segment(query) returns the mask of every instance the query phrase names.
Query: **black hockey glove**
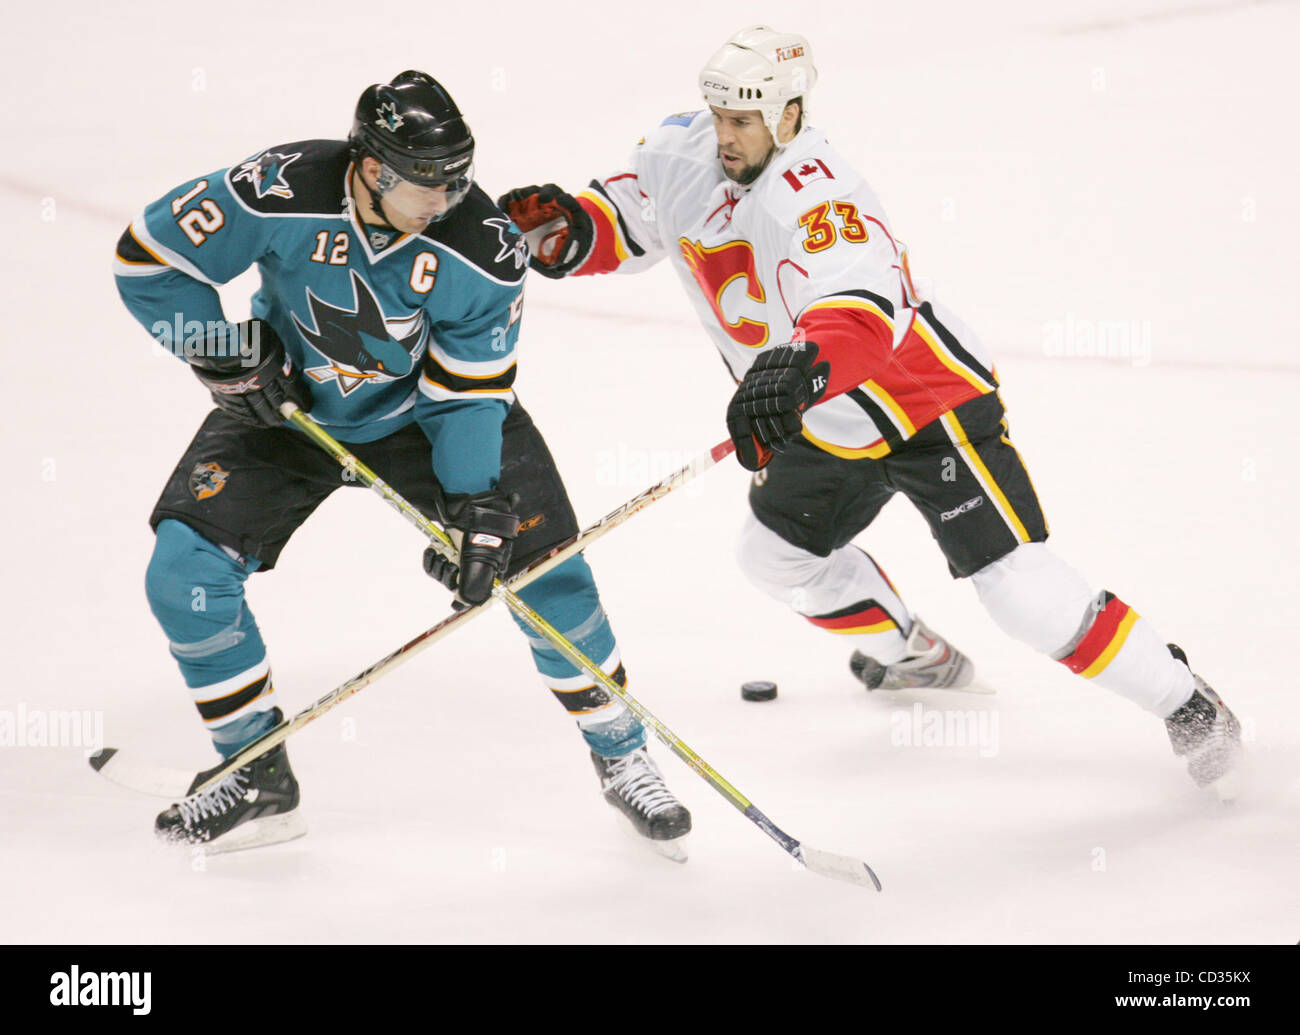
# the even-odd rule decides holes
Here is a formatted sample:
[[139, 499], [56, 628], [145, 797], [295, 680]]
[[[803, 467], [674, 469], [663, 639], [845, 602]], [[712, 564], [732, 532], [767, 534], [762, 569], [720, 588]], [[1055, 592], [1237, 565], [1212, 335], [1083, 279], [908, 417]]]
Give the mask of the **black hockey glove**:
[[293, 401], [306, 412], [310, 407], [308, 392], [298, 381], [278, 335], [269, 324], [258, 318], [227, 327], [230, 332], [224, 339], [210, 333], [203, 355], [192, 358], [189, 362], [195, 374], [209, 389], [217, 406], [243, 423], [261, 427], [278, 427], [285, 422], [278, 408], [286, 401]]
[[502, 196], [496, 203], [515, 223], [523, 233], [531, 253], [530, 266], [544, 276], [559, 280], [581, 265], [590, 252], [594, 239], [594, 226], [590, 216], [573, 197], [554, 184], [515, 189]]
[[446, 525], [460, 534], [460, 565], [448, 560], [432, 547], [425, 549], [423, 562], [426, 573], [457, 593], [457, 601], [471, 606], [483, 603], [490, 596], [493, 580], [504, 576], [521, 520], [513, 513], [518, 497], [507, 497], [494, 489], [476, 494], [447, 497], [444, 506]]
[[811, 340], [773, 348], [761, 354], [747, 372], [729, 404], [726, 416], [728, 431], [736, 446], [737, 458], [746, 470], [757, 471], [770, 462], [774, 453], [783, 451], [786, 442], [801, 432], [804, 411], [819, 400], [826, 391], [830, 370], [829, 362], [817, 363], [818, 347]]

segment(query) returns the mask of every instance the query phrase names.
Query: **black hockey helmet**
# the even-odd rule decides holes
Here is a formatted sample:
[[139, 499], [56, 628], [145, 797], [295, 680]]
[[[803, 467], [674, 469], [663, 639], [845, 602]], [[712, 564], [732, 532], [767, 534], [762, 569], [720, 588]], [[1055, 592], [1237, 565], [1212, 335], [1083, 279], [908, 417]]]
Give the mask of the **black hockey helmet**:
[[372, 155], [403, 179], [420, 186], [444, 186], [465, 178], [473, 161], [474, 140], [455, 102], [444, 88], [426, 73], [409, 69], [386, 84], [374, 84], [365, 90], [357, 103], [350, 139], [356, 153]]

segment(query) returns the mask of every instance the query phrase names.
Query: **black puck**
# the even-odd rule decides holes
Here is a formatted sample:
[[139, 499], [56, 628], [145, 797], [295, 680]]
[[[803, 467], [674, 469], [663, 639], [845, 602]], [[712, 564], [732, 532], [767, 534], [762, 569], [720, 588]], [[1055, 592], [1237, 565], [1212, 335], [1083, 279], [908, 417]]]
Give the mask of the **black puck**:
[[774, 682], [766, 681], [751, 681], [743, 684], [741, 688], [741, 695], [744, 700], [751, 701], [769, 701], [775, 699], [777, 695], [777, 686]]

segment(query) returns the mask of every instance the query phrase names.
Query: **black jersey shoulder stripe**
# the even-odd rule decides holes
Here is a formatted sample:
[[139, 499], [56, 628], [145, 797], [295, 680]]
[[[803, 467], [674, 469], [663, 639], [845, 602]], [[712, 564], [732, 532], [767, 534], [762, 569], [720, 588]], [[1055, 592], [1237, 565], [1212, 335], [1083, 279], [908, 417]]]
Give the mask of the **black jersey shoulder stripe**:
[[892, 451], [901, 445], [905, 440], [893, 421], [879, 405], [860, 388], [854, 388], [844, 393], [869, 416]]
[[116, 248], [116, 256], [120, 261], [133, 265], [164, 265], [160, 260], [141, 245], [132, 232], [129, 225], [119, 239]]
[[895, 312], [893, 303], [884, 296], [862, 289], [853, 289], [836, 293], [840, 295], [852, 297], [859, 297], [870, 301], [878, 306], [893, 320]]
[[226, 174], [227, 185], [239, 201], [252, 212], [266, 216], [340, 216], [345, 210], [345, 176], [351, 157], [351, 146], [347, 141], [327, 140], [306, 140], [282, 144], [267, 148], [230, 167]]
[[894, 304], [885, 297], [863, 289], [852, 289], [850, 290], [837, 291], [814, 300], [808, 304], [800, 314], [800, 318], [813, 306], [828, 302], [833, 302], [834, 298], [847, 297], [861, 298], [871, 302], [880, 308], [892, 320], [894, 316]]
[[605, 198], [616, 215], [621, 233], [632, 255], [636, 257], [644, 256], [645, 250], [635, 240], [631, 234], [619, 206], [614, 202], [599, 180], [594, 179], [590, 181], [589, 188], [595, 191]]
[[930, 303], [925, 301], [917, 310], [929, 326], [933, 328], [949, 351], [964, 365], [994, 388], [998, 387], [998, 383], [990, 371], [986, 370], [961, 344], [955, 336], [937, 318]]

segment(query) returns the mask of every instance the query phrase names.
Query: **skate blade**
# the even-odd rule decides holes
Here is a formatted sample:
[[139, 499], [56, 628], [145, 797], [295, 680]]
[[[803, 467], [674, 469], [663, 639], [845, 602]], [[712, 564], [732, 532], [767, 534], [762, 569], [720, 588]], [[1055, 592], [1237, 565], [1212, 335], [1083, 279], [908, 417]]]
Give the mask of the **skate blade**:
[[685, 863], [689, 858], [686, 845], [687, 834], [674, 839], [659, 841], [637, 837], [638, 839], [650, 847], [653, 852], [676, 863]]
[[949, 689], [958, 692], [985, 695], [993, 695], [997, 693], [996, 688], [979, 680], [973, 680], [972, 682], [963, 686], [951, 687], [941, 689]]
[[1237, 800], [1243, 789], [1243, 780], [1241, 770], [1239, 766], [1209, 784], [1207, 788], [1219, 801], [1225, 804], [1231, 804]]
[[655, 854], [677, 863], [685, 863], [688, 859], [686, 843], [689, 835], [685, 835], [669, 840], [655, 840], [642, 836], [628, 817], [619, 812], [616, 817], [620, 828], [624, 835]]
[[238, 826], [226, 834], [210, 842], [197, 845], [181, 842], [179, 846], [191, 849], [198, 848], [206, 855], [224, 854], [288, 841], [304, 836], [307, 832], [305, 819], [297, 808], [289, 812], [255, 819]]
[[996, 688], [979, 680], [975, 680], [970, 683], [959, 686], [946, 686], [942, 687], [926, 686], [912, 686], [896, 688], [878, 688], [874, 690], [868, 689], [869, 693], [882, 695], [918, 693], [926, 695], [945, 692], [967, 693], [982, 695], [993, 695], [997, 693]]

